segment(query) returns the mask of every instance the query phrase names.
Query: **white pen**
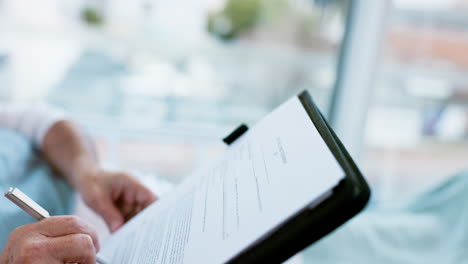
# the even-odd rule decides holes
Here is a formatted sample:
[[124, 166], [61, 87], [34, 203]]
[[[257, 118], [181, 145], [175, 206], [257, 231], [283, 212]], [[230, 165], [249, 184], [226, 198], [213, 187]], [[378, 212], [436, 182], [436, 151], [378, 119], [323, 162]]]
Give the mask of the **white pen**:
[[[17, 188], [12, 187], [5, 193], [5, 197], [7, 198], [15, 204], [33, 217], [39, 221], [46, 218], [50, 217], [49, 212], [42, 207], [29, 197]], [[96, 256], [97, 264], [105, 264], [109, 262], [104, 261], [101, 256]]]

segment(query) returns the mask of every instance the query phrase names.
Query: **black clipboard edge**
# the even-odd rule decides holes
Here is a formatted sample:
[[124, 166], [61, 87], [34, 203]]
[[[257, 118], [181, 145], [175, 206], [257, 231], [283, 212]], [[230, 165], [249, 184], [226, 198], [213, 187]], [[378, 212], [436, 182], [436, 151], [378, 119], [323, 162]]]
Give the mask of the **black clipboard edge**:
[[227, 263], [233, 264], [240, 263], [282, 263], [297, 253], [335, 230], [364, 209], [370, 198], [371, 192], [360, 171], [347, 151], [339, 139], [323, 117], [319, 110], [315, 105], [311, 97], [307, 91], [303, 91], [298, 97], [315, 126], [331, 151], [346, 173], [345, 178], [332, 190], [332, 194], [327, 196], [324, 200], [320, 202], [315, 201], [311, 203], [317, 205], [312, 208], [308, 206], [241, 252]]

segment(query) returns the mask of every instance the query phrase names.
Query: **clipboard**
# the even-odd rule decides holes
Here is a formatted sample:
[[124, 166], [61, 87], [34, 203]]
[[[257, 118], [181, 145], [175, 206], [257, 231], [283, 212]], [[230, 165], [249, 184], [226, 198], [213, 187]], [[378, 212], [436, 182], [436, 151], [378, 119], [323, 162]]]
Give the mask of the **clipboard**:
[[[336, 187], [305, 207], [285, 222], [246, 248], [226, 263], [232, 264], [243, 263], [281, 263], [320, 239], [331, 233], [364, 209], [370, 198], [371, 191], [359, 169], [341, 142], [323, 116], [307, 91], [304, 91], [297, 96], [324, 141], [346, 174]], [[249, 127], [243, 124], [222, 140], [229, 145], [245, 133]]]
[[[267, 116], [246, 134], [248, 127], [244, 124], [223, 140], [227, 145], [234, 143], [219, 160], [210, 167], [202, 168], [184, 181], [172, 192], [144, 210], [108, 239], [101, 252], [102, 256], [110, 259], [114, 263], [281, 263], [301, 250], [330, 233], [361, 211], [370, 199], [370, 189], [349, 154], [326, 122], [306, 90], [296, 97], [290, 99]], [[266, 199], [264, 204], [261, 197], [279, 197], [274, 195], [283, 190], [286, 184], [292, 190], [297, 190], [292, 199], [279, 204]], [[255, 170], [254, 158], [262, 159], [265, 171]], [[280, 176], [294, 173], [293, 177], [285, 179]], [[262, 195], [259, 186], [267, 186]], [[317, 154], [309, 160], [309, 153]], [[276, 173], [269, 173], [267, 168], [271, 168]], [[316, 172], [321, 172], [329, 174], [322, 176]]]

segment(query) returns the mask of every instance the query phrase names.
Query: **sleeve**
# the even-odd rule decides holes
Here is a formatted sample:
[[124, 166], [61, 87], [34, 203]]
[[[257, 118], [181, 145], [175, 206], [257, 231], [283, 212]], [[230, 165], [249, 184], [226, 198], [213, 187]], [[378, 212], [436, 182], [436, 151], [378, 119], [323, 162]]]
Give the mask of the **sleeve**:
[[32, 141], [36, 147], [41, 148], [46, 134], [51, 127], [57, 122], [66, 119], [65, 113], [62, 111], [49, 105], [41, 103], [41, 104], [26, 105], [16, 104], [8, 104], [0, 103], [0, 128], [6, 128], [17, 132], [23, 135], [28, 139]]

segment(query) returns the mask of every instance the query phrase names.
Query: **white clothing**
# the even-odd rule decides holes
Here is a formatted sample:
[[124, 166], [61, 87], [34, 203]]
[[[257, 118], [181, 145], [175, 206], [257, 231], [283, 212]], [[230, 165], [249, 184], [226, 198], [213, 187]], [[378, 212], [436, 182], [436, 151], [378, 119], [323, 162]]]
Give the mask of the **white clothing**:
[[49, 129], [57, 122], [65, 119], [65, 113], [47, 104], [35, 104], [31, 105], [6, 103], [0, 103], [0, 128], [10, 129], [24, 136], [33, 142], [36, 147], [41, 148], [45, 137]]

